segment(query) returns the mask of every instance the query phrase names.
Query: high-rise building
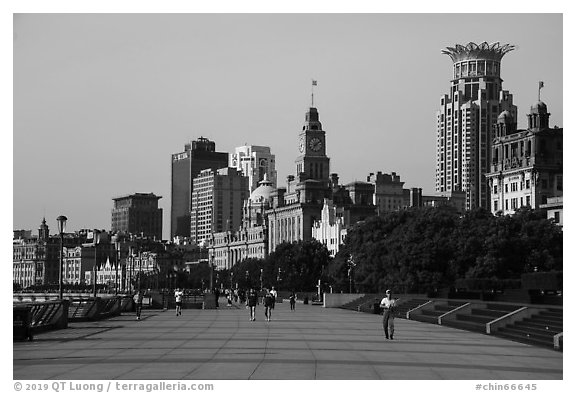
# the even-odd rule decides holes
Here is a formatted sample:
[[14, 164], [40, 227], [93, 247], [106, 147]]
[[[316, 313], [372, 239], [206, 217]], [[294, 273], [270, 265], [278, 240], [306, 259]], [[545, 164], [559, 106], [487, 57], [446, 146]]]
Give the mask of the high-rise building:
[[215, 142], [201, 136], [198, 140], [185, 144], [184, 152], [172, 155], [171, 199], [171, 238], [178, 236], [189, 237], [191, 218], [190, 214], [192, 206], [191, 199], [193, 191], [193, 181], [201, 170], [208, 169], [215, 171], [220, 168], [224, 168], [228, 166], [228, 152], [215, 152]]
[[265, 175], [267, 177], [267, 181], [271, 183], [272, 187], [276, 187], [277, 176], [277, 172], [275, 168], [275, 156], [271, 152], [270, 147], [250, 145], [244, 145], [236, 148], [230, 159], [230, 166], [241, 171], [244, 176], [248, 177], [250, 190], [252, 193], [258, 186], [260, 181], [264, 180]]
[[442, 194], [463, 190], [466, 194], [466, 208], [482, 207], [489, 208], [490, 194], [485, 174], [489, 172], [491, 161], [490, 156], [493, 136], [492, 129], [502, 111], [507, 110], [516, 123], [517, 108], [513, 103], [513, 95], [502, 89], [502, 81], [500, 74], [502, 57], [514, 49], [514, 45], [483, 42], [479, 45], [471, 42], [465, 46], [458, 45], [444, 49], [442, 53], [447, 54], [453, 60], [453, 75], [449, 94], [443, 95], [440, 100], [440, 109], [437, 116], [436, 178], [435, 189], [437, 193]]
[[130, 195], [114, 198], [114, 207], [112, 210], [112, 223], [111, 228], [112, 232], [125, 232], [135, 234], [142, 234], [145, 236], [158, 239], [162, 239], [162, 209], [158, 207], [158, 201], [162, 196], [157, 196], [152, 193], [136, 193]]
[[487, 175], [491, 192], [491, 213], [501, 212], [505, 214], [513, 214], [515, 210], [523, 206], [528, 206], [532, 208], [539, 208], [555, 198], [563, 196], [563, 128], [549, 128], [549, 115], [546, 104], [539, 100], [532, 106], [528, 115], [528, 128], [524, 130], [516, 130], [516, 123], [507, 111], [502, 112], [494, 129], [496, 134], [492, 146], [492, 160], [491, 171]]
[[249, 198], [248, 179], [236, 169], [227, 167], [216, 170], [208, 169], [203, 169], [193, 181], [193, 189], [191, 215], [190, 236], [192, 240], [198, 244], [210, 240], [213, 233], [218, 232], [235, 230], [241, 225], [242, 217], [243, 201]]

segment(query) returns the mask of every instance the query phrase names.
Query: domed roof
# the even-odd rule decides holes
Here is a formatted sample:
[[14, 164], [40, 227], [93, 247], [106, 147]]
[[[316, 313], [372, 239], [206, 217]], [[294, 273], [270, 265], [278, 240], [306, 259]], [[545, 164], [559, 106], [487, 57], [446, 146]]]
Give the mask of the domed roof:
[[497, 119], [498, 123], [505, 123], [513, 118], [510, 112], [506, 110], [502, 112], [501, 112]]
[[547, 106], [544, 102], [540, 101], [538, 101], [532, 105], [531, 108], [531, 113], [547, 113]]
[[267, 175], [265, 174], [263, 180], [259, 182], [259, 186], [252, 192], [250, 196], [250, 200], [257, 203], [269, 201], [272, 193], [276, 189], [272, 186], [272, 182], [267, 180]]

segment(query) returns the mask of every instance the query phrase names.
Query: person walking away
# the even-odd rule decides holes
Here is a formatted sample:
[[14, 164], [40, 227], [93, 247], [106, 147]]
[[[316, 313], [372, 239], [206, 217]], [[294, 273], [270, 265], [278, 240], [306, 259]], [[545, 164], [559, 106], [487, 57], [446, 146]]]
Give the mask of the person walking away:
[[174, 294], [175, 295], [176, 311], [176, 316], [182, 315], [182, 311], [181, 313], [182, 308], [183, 292], [181, 289], [177, 288]]
[[278, 296], [277, 291], [276, 291], [274, 286], [273, 285], [270, 292], [273, 298], [272, 309], [274, 309], [277, 297]]
[[383, 327], [386, 339], [390, 339], [393, 340], [394, 332], [394, 321], [396, 309], [396, 303], [398, 299], [392, 299], [392, 295], [391, 290], [387, 289], [386, 292], [386, 296], [381, 300], [380, 306], [383, 310]]
[[291, 311], [295, 311], [296, 298], [297, 298], [295, 293], [296, 292], [292, 291], [289, 298], [290, 305], [290, 309]]
[[246, 304], [249, 309], [250, 313], [250, 321], [255, 321], [255, 315], [256, 306], [258, 301], [258, 297], [256, 292], [254, 289], [250, 289], [248, 293], [247, 298]]
[[139, 290], [136, 295], [136, 319], [139, 320], [140, 320], [141, 316], [141, 312], [143, 303], [143, 291]]
[[228, 301], [227, 307], [232, 307], [232, 303], [233, 297], [232, 291], [230, 290], [227, 295], [227, 303]]
[[264, 297], [265, 316], [267, 321], [269, 322], [271, 320], [271, 316], [272, 310], [274, 307], [274, 297], [269, 289], [266, 289], [266, 293]]

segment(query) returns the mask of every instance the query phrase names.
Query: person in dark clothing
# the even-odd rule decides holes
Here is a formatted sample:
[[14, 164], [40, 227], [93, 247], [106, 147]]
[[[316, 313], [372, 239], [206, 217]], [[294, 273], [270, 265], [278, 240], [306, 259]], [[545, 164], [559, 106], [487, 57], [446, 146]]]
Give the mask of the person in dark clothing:
[[249, 308], [250, 312], [250, 321], [255, 321], [255, 314], [256, 306], [258, 301], [258, 297], [256, 292], [254, 289], [250, 289], [247, 298], [247, 308]]
[[137, 292], [136, 297], [136, 304], [135, 302], [136, 308], [136, 314], [137, 320], [140, 320], [141, 316], [141, 312], [143, 303], [143, 290], [142, 292], [141, 290]]
[[215, 299], [215, 307], [218, 308], [219, 306], [219, 299], [220, 293], [218, 289], [216, 288], [214, 288], [213, 292]]
[[290, 309], [291, 311], [295, 311], [296, 295], [294, 291], [292, 291], [289, 298], [290, 305]]
[[266, 293], [264, 297], [265, 316], [267, 321], [269, 322], [271, 320], [271, 316], [272, 310], [274, 307], [274, 303], [275, 299], [270, 290], [266, 288]]

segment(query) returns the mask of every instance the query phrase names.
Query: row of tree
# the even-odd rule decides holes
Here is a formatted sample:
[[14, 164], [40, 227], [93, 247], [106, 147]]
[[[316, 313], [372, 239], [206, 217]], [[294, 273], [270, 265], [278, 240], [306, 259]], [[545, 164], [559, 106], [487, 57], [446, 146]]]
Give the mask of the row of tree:
[[519, 279], [524, 272], [562, 270], [562, 229], [547, 219], [542, 211], [521, 208], [512, 216], [495, 216], [481, 208], [461, 214], [448, 207], [412, 209], [387, 213], [356, 224], [350, 229], [338, 254], [333, 259], [324, 245], [315, 240], [281, 244], [265, 259], [247, 259], [226, 270], [211, 273], [207, 264], [195, 266], [190, 276], [177, 276], [178, 285], [193, 288], [208, 288], [210, 277], [217, 287], [257, 288], [275, 286], [278, 290], [315, 291], [319, 279], [325, 290], [341, 291], [380, 292], [390, 287], [396, 292], [416, 292], [423, 293], [454, 286], [457, 279], [486, 279], [490, 280]]

